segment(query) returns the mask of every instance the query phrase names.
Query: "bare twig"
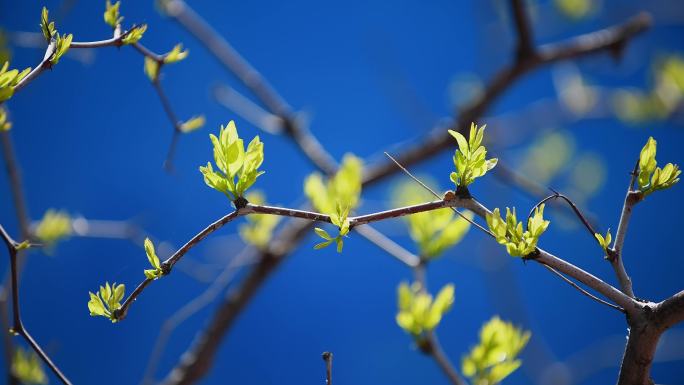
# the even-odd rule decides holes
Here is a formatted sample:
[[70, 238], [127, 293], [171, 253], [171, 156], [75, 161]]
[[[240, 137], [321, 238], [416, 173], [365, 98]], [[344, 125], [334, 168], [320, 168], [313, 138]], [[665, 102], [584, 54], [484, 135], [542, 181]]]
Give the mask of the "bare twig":
[[410, 267], [416, 267], [420, 262], [420, 258], [402, 247], [371, 226], [369, 225], [355, 227], [356, 232], [401, 262]]
[[582, 288], [571, 280], [566, 277], [562, 274], [549, 266], [542, 264], [542, 266], [556, 275], [584, 295], [599, 303], [610, 307], [624, 313], [624, 309], [620, 308], [620, 307], [603, 300], [595, 296]]
[[325, 351], [322, 355], [322, 357], [326, 364], [326, 385], [332, 385], [332, 366], [333, 354], [330, 352]]
[[[213, 232], [219, 229], [228, 223], [244, 214], [240, 210], [236, 210], [214, 222], [193, 237], [173, 254], [161, 264], [164, 275], [169, 274], [174, 265], [192, 248]], [[126, 317], [129, 307], [153, 280], [151, 279], [144, 279], [126, 299], [120, 309], [116, 310], [112, 317], [118, 320], [122, 320]]]
[[33, 338], [23, 324], [20, 311], [17, 272], [17, 252], [20, 248], [18, 243], [12, 239], [0, 224], [0, 233], [7, 248], [10, 259], [11, 282], [12, 290], [13, 325], [12, 332], [23, 337], [26, 341], [40, 358], [51, 370], [59, 379], [64, 385], [71, 385], [71, 383], [39, 345]]
[[570, 207], [574, 213], [582, 223], [589, 233], [592, 239], [596, 240], [595, 236], [596, 232], [591, 224], [587, 219], [581, 212], [575, 203], [571, 199], [564, 195], [552, 189], [555, 194], [548, 196], [533, 206], [528, 216], [528, 219], [532, 217], [536, 209], [550, 200], [555, 199], [561, 199], [567, 203]]

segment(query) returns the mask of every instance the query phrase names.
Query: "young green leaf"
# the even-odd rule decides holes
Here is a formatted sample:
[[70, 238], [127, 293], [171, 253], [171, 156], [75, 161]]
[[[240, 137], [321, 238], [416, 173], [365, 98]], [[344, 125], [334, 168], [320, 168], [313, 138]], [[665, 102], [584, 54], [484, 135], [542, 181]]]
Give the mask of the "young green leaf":
[[123, 299], [125, 292], [125, 284], [118, 285], [115, 283], [110, 286], [108, 282], [104, 286], [100, 286], [99, 291], [95, 293], [89, 292], [90, 298], [88, 303], [88, 307], [91, 316], [101, 316], [110, 319], [112, 323], [118, 322], [114, 315], [115, 311], [121, 308], [121, 300]]
[[182, 44], [177, 44], [173, 49], [164, 56], [164, 63], [167, 64], [175, 63], [185, 59], [188, 55], [188, 50], [183, 51]]
[[637, 180], [640, 192], [645, 196], [655, 191], [669, 188], [678, 182], [681, 171], [678, 165], [670, 163], [666, 164], [664, 168], [657, 167], [656, 155], [657, 149], [657, 142], [650, 136], [648, 140], [641, 150], [639, 160], [639, 170]]
[[51, 248], [59, 241], [69, 237], [72, 232], [72, 222], [70, 216], [64, 211], [58, 211], [53, 209], [49, 209], [45, 213], [43, 217], [35, 228], [34, 233], [35, 237], [49, 249]]
[[27, 68], [20, 72], [16, 69], [8, 70], [9, 66], [9, 62], [5, 62], [0, 69], [0, 103], [9, 99], [13, 96], [14, 91], [14, 87], [26, 76], [31, 72], [31, 68]]
[[264, 145], [257, 136], [252, 140], [245, 152], [243, 140], [239, 136], [234, 122], [230, 121], [226, 127], [222, 126], [218, 137], [210, 133], [210, 138], [213, 144], [214, 160], [218, 170], [215, 171], [209, 162], [206, 167], [200, 167], [200, 171], [203, 175], [205, 182], [208, 186], [224, 193], [233, 201], [243, 196], [246, 191], [253, 185], [258, 177], [265, 172], [258, 170], [264, 159]]
[[41, 20], [40, 24], [41, 30], [46, 41], [49, 43], [53, 36], [55, 36], [56, 32], [55, 26], [54, 22], [49, 22], [49, 12], [47, 8], [43, 6], [41, 14]]
[[[340, 169], [336, 174], [325, 183], [320, 173], [313, 173], [306, 178], [304, 185], [304, 191], [316, 210], [331, 217], [331, 222], [340, 229], [338, 235], [334, 239], [339, 253], [343, 248], [343, 237], [349, 233], [349, 224], [348, 217], [350, 212], [358, 203], [361, 191], [362, 163], [360, 159], [350, 154], [344, 156]], [[332, 242], [317, 244], [316, 250], [327, 246]]]
[[56, 46], [55, 51], [52, 55], [49, 60], [52, 65], [56, 65], [61, 57], [69, 50], [73, 36], [72, 34], [60, 35], [58, 32], [56, 35]]
[[[465, 219], [458, 215], [448, 208], [423, 213], [419, 213], [404, 217], [409, 227], [409, 234], [418, 247], [420, 257], [428, 259], [436, 258], [447, 250], [460, 242], [470, 229], [470, 223], [467, 219], [473, 220], [473, 213], [468, 211], [464, 212]], [[407, 206], [427, 202], [433, 199], [432, 195], [413, 181], [409, 181], [398, 186], [393, 192], [393, 206]], [[429, 185], [433, 183], [427, 178], [420, 178]]]
[[25, 350], [19, 347], [16, 347], [12, 361], [11, 371], [13, 376], [25, 385], [43, 385], [48, 383], [47, 375], [43, 369], [41, 361], [37, 354], [33, 351]]
[[156, 82], [158, 79], [160, 67], [160, 63], [152, 58], [146, 56], [144, 60], [144, 71], [146, 75], [152, 82]]
[[610, 247], [612, 240], [612, 236], [609, 228], [605, 236], [606, 237], [598, 233], [594, 233], [595, 237], [599, 243], [599, 245], [603, 248], [604, 252], [608, 252], [607, 251]]
[[522, 222], [518, 222], [514, 208], [512, 211], [507, 208], [506, 219], [504, 222], [497, 207], [491, 214], [486, 214], [486, 221], [489, 229], [499, 244], [505, 245], [508, 253], [512, 256], [519, 256], [524, 257], [534, 252], [539, 238], [545, 232], [551, 222], [543, 219], [544, 203], [536, 208], [533, 214], [527, 221], [527, 230], [524, 231]]
[[195, 131], [204, 126], [205, 122], [205, 117], [202, 115], [196, 116], [180, 124], [180, 131], [184, 133], [189, 133]]
[[529, 331], [524, 331], [510, 323], [502, 321], [499, 317], [495, 316], [483, 326], [480, 332], [480, 343], [471, 349], [470, 353], [463, 357], [462, 364], [462, 371], [465, 376], [472, 379], [472, 383], [494, 385], [499, 383], [517, 369], [523, 363], [517, 357], [528, 342], [531, 335]]
[[497, 158], [486, 159], [487, 149], [481, 145], [486, 124], [479, 128], [472, 122], [468, 141], [461, 133], [450, 129], [449, 132], [456, 140], [459, 148], [455, 151], [453, 160], [456, 170], [450, 174], [450, 178], [457, 188], [464, 188], [471, 184], [474, 180], [486, 174], [490, 170], [496, 166], [497, 162]]
[[8, 131], [12, 128], [12, 123], [9, 121], [7, 111], [4, 107], [0, 106], [0, 132], [4, 131]]
[[121, 40], [122, 44], [127, 45], [134, 44], [138, 42], [143, 36], [147, 29], [147, 24], [143, 24], [135, 27], [126, 34]]
[[157, 279], [163, 275], [163, 271], [161, 265], [160, 260], [156, 253], [154, 245], [150, 239], [146, 238], [144, 242], [144, 248], [149, 262], [153, 269], [147, 269], [143, 271], [147, 279]]
[[451, 307], [454, 301], [454, 287], [451, 283], [442, 288], [435, 299], [418, 283], [416, 282], [409, 286], [407, 282], [402, 282], [398, 288], [398, 312], [396, 318], [397, 324], [408, 333], [417, 339], [422, 338], [424, 333], [434, 329], [440, 323], [443, 316]]
[[123, 21], [123, 17], [120, 16], [120, 10], [119, 12], [120, 4], [120, 0], [113, 4], [108, 0], [107, 0], [105, 4], [106, 8], [103, 16], [105, 23], [109, 25], [113, 28], [115, 28]]

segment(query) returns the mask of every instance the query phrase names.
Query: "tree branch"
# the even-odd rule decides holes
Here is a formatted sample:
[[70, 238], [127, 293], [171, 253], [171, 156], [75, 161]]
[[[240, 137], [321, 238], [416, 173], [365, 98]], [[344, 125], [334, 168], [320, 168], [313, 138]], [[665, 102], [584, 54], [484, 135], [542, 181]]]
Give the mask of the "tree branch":
[[632, 176], [624, 202], [613, 248], [609, 250], [608, 259], [612, 266], [618, 279], [622, 291], [626, 294], [633, 298], [635, 297], [632, 286], [631, 280], [627, 273], [623, 262], [622, 253], [627, 231], [633, 208], [643, 197], [641, 193], [632, 191], [632, 187], [634, 176]]
[[33, 338], [23, 324], [20, 311], [17, 272], [17, 253], [20, 249], [19, 244], [10, 237], [1, 224], [0, 226], [0, 234], [7, 248], [10, 259], [11, 282], [12, 292], [13, 324], [12, 332], [23, 337], [26, 341], [40, 358], [51, 370], [59, 379], [64, 385], [71, 385], [71, 383], [39, 345]]
[[[462, 133], [483, 114], [485, 110], [518, 80], [525, 74], [540, 67], [561, 61], [582, 57], [606, 51], [613, 52], [624, 47], [627, 42], [650, 26], [650, 15], [642, 13], [620, 25], [607, 28], [573, 38], [566, 42], [546, 45], [538, 48], [536, 56], [523, 62], [505, 67], [496, 74], [481, 96], [468, 107], [460, 113], [458, 121], [451, 128]], [[426, 159], [436, 153], [453, 145], [453, 139], [444, 127], [437, 127], [424, 140], [407, 149], [398, 157], [398, 161], [407, 167]], [[392, 162], [383, 162], [368, 169], [363, 180], [369, 182], [384, 178], [395, 171]]]
[[513, 13], [518, 40], [516, 54], [516, 59], [519, 63], [535, 56], [534, 44], [530, 22], [527, 16], [527, 12], [525, 2], [525, 0], [511, 0], [512, 13]]

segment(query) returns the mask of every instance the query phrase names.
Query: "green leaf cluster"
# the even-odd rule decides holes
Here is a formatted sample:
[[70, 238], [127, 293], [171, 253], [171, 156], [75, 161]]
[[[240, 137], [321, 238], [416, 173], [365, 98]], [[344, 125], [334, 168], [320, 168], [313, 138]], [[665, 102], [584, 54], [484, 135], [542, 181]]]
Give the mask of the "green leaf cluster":
[[112, 313], [121, 308], [121, 300], [123, 299], [125, 292], [125, 285], [122, 284], [118, 285], [114, 282], [111, 286], [108, 282], [104, 286], [100, 286], [100, 290], [96, 294], [89, 291], [90, 299], [88, 303], [88, 307], [91, 316], [102, 316], [109, 319], [114, 323], [118, 321], [117, 320]]
[[4, 131], [8, 131], [12, 128], [12, 123], [9, 121], [7, 111], [4, 107], [0, 106], [0, 132]]
[[14, 92], [14, 87], [25, 77], [30, 73], [31, 69], [30, 67], [25, 69], [21, 72], [16, 69], [8, 70], [9, 66], [9, 62], [5, 62], [0, 69], [0, 103], [4, 102], [12, 97]]
[[181, 123], [179, 127], [180, 131], [184, 133], [189, 133], [197, 130], [204, 126], [206, 121], [204, 115], [198, 115], [200, 116], [195, 116], [186, 121]]
[[225, 194], [233, 201], [242, 196], [248, 188], [254, 184], [258, 176], [265, 172], [259, 170], [264, 158], [263, 150], [264, 146], [257, 135], [250, 143], [245, 151], [243, 139], [239, 138], [234, 121], [230, 121], [226, 127], [221, 126], [219, 137], [209, 134], [213, 145], [215, 163], [218, 170], [214, 170], [212, 165], [209, 161], [206, 167], [202, 166], [199, 168], [204, 177], [205, 183], [210, 187]]
[[415, 338], [420, 338], [426, 332], [434, 329], [440, 322], [443, 316], [451, 307], [454, 301], [454, 288], [453, 284], [448, 284], [443, 287], [434, 299], [417, 281], [410, 285], [403, 281], [398, 288], [398, 306], [399, 310], [396, 316], [396, 322], [400, 327]]
[[650, 136], [647, 142], [642, 149], [640, 154], [639, 163], [638, 184], [640, 192], [645, 196], [655, 191], [670, 188], [679, 181], [679, 176], [681, 172], [678, 165], [670, 163], [666, 164], [664, 168], [657, 167], [656, 155], [657, 147], [657, 142]]
[[594, 235], [597, 240], [604, 251], [605, 252], [607, 253], [607, 251], [610, 247], [612, 240], [612, 236], [609, 228], [608, 230], [605, 236], [604, 236], [599, 233], [595, 233]]
[[109, 25], [113, 28], [115, 28], [122, 22], [124, 18], [120, 16], [120, 0], [113, 4], [108, 0], [104, 3], [106, 8], [103, 16], [105, 23]]
[[[440, 256], [443, 252], [459, 243], [470, 229], [470, 223], [465, 219], [457, 215], [450, 208], [445, 208], [428, 212], [414, 214], [404, 217], [409, 227], [409, 234], [418, 247], [419, 255], [424, 258], [431, 259]], [[407, 206], [426, 202], [433, 198], [425, 189], [413, 182], [405, 182], [397, 187], [393, 193], [393, 201], [396, 206]], [[473, 212], [466, 211], [463, 216], [472, 220]]]
[[451, 173], [450, 178], [457, 187], [465, 188], [472, 183], [475, 179], [484, 175], [490, 170], [495, 167], [498, 161], [496, 158], [486, 159], [487, 150], [482, 144], [484, 132], [486, 124], [479, 128], [472, 122], [468, 140], [460, 133], [451, 129], [449, 132], [457, 141], [459, 149], [455, 151], [453, 159], [456, 171]]
[[153, 269], [147, 269], [143, 271], [147, 279], [154, 280], [159, 278], [164, 274], [161, 265], [160, 260], [156, 253], [154, 245], [150, 239], [146, 238], [144, 242], [144, 248], [149, 262]]
[[544, 203], [536, 208], [533, 215], [528, 219], [527, 226], [527, 230], [523, 230], [523, 223], [517, 221], [515, 208], [511, 211], [508, 207], [505, 221], [501, 218], [499, 209], [497, 207], [491, 214], [486, 214], [486, 219], [489, 229], [494, 235], [498, 243], [505, 245], [508, 253], [512, 256], [526, 256], [534, 252], [539, 238], [547, 228], [551, 221], [543, 220]]
[[48, 378], [43, 368], [39, 357], [34, 351], [30, 351], [17, 347], [13, 355], [11, 371], [13, 376], [25, 385], [43, 385], [48, 383]]
[[462, 373], [471, 379], [474, 385], [493, 385], [499, 383], [520, 367], [522, 361], [517, 358], [519, 354], [529, 341], [531, 333], [515, 327], [512, 323], [506, 322], [495, 316], [483, 326], [480, 332], [480, 343], [473, 347], [469, 354], [463, 357], [462, 364]]
[[325, 182], [323, 176], [317, 172], [313, 173], [306, 178], [304, 185], [304, 190], [311, 203], [316, 210], [331, 217], [331, 221], [339, 230], [337, 237], [332, 237], [324, 230], [320, 228], [315, 229], [316, 234], [325, 240], [315, 246], [315, 249], [323, 248], [335, 242], [339, 253], [343, 249], [343, 238], [349, 231], [348, 214], [358, 205], [361, 192], [363, 164], [361, 160], [352, 154], [346, 154], [343, 158], [341, 166], [334, 176]]
[[51, 42], [54, 37], [55, 41], [55, 48], [52, 54], [48, 59], [51, 65], [56, 65], [61, 57], [68, 51], [73, 38], [73, 34], [65, 34], [61, 35], [56, 30], [54, 22], [49, 21], [49, 13], [46, 7], [43, 7], [41, 15], [41, 22], [40, 24], [43, 35], [47, 42]]
[[344, 208], [338, 204], [334, 213], [330, 215], [332, 224], [338, 227], [339, 231], [337, 236], [333, 237], [327, 233], [324, 229], [318, 227], [314, 229], [315, 233], [325, 241], [318, 243], [313, 248], [317, 250], [324, 248], [335, 242], [337, 252], [341, 253], [343, 249], [343, 237], [348, 234], [350, 225], [348, 220], [349, 208], [348, 206]]
[[34, 235], [39, 241], [49, 247], [70, 236], [72, 232], [72, 220], [67, 212], [50, 209], [45, 212], [43, 217], [35, 228]]
[[[239, 234], [243, 241], [260, 249], [264, 249], [269, 243], [273, 235], [273, 231], [282, 218], [274, 215], [252, 214], [246, 217], [247, 223], [243, 224], [239, 227]], [[259, 205], [265, 204], [266, 200], [264, 194], [259, 191], [254, 191], [246, 194], [246, 199], [250, 202]]]
[[135, 27], [124, 36], [121, 41], [124, 45], [128, 45], [137, 43], [143, 36], [147, 29], [147, 24], [143, 24]]

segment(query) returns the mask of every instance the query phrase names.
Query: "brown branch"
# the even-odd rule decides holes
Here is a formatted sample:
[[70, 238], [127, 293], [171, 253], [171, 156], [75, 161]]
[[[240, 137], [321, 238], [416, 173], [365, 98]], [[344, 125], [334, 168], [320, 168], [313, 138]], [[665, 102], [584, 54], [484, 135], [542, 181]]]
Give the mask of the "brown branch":
[[541, 265], [550, 271], [557, 276], [577, 290], [584, 295], [593, 300], [599, 303], [624, 313], [624, 309], [620, 308], [620, 307], [608, 302], [601, 299], [588, 292], [556, 270], [547, 265], [543, 264]]
[[643, 195], [640, 192], [632, 190], [635, 179], [637, 174], [638, 162], [637, 162], [633, 171], [623, 205], [613, 248], [608, 250], [608, 259], [612, 266], [618, 279], [622, 291], [626, 294], [633, 298], [635, 297], [632, 286], [631, 279], [627, 273], [623, 262], [622, 251], [626, 237], [627, 230], [631, 216], [633, 208], [637, 203], [643, 199]]
[[[575, 37], [567, 42], [551, 44], [539, 47], [536, 56], [522, 62], [504, 68], [497, 73], [479, 98], [459, 114], [459, 120], [450, 128], [463, 132], [475, 121], [507, 90], [525, 74], [540, 67], [566, 60], [578, 58], [606, 51], [612, 52], [625, 46], [628, 41], [646, 29], [650, 24], [650, 16], [642, 13], [622, 24]], [[434, 154], [453, 145], [453, 139], [442, 126], [434, 130], [422, 141], [403, 151], [397, 160], [405, 166], [409, 166], [431, 157]], [[394, 172], [394, 165], [390, 162], [383, 162], [367, 170], [363, 181], [369, 182], [384, 178]]]
[[[548, 266], [574, 279], [595, 290], [621, 307], [625, 310], [627, 314], [632, 314], [635, 310], [636, 306], [638, 302], [606, 282], [586, 271], [542, 249], [537, 248], [536, 254], [527, 258], [531, 260]], [[470, 210], [477, 215], [483, 218], [492, 212], [474, 199], [470, 199], [462, 203], [464, 207]]]
[[422, 347], [426, 353], [430, 354], [435, 361], [453, 385], [467, 385], [467, 384], [456, 371], [453, 365], [444, 352], [435, 333], [432, 331], [426, 332], [425, 341], [425, 346]]
[[[245, 214], [239, 210], [235, 210], [214, 222], [194, 236], [173, 254], [161, 264], [162, 270], [164, 275], [168, 275], [171, 271], [174, 265], [192, 248], [212, 233], [238, 217]], [[113, 317], [118, 320], [123, 320], [126, 316], [131, 305], [144, 290], [153, 280], [149, 279], [144, 279], [126, 299], [120, 308], [114, 312]]]
[[39, 345], [33, 338], [23, 324], [20, 311], [18, 285], [17, 268], [17, 253], [20, 249], [19, 244], [11, 238], [2, 225], [0, 225], [0, 234], [7, 248], [10, 259], [11, 282], [12, 292], [13, 323], [12, 332], [23, 337], [26, 341], [40, 358], [51, 370], [59, 379], [64, 385], [71, 385], [71, 383]]
[[530, 20], [527, 16], [526, 1], [524, 0], [511, 0], [511, 6], [518, 38], [516, 54], [516, 59], [519, 63], [535, 56], [535, 51]]
[[398, 260], [409, 267], [417, 267], [420, 263], [420, 258], [402, 247], [387, 237], [379, 231], [369, 225], [366, 225], [355, 228], [355, 231], [360, 235]]
[[332, 366], [333, 354], [330, 352], [325, 352], [321, 355], [326, 364], [326, 385], [332, 385]]
[[[292, 222], [282, 231], [273, 246], [261, 256], [261, 260], [248, 275], [242, 286], [227, 298], [214, 315], [208, 327], [200, 332], [194, 344], [186, 352], [181, 360], [166, 379], [165, 384], [190, 384], [204, 376], [211, 366], [214, 355], [223, 338], [240, 312], [242, 311], [261, 285], [302, 238], [312, 226], [308, 223]], [[613, 49], [618, 45], [623, 45], [630, 39], [649, 25], [648, 17], [642, 15], [622, 25], [580, 37], [562, 45], [546, 46], [536, 60], [526, 62], [525, 66], [516, 66], [503, 69], [494, 79], [483, 96], [461, 115], [457, 128], [477, 119], [489, 106], [501, 94], [525, 73], [543, 65], [605, 50]], [[230, 45], [228, 50], [221, 51], [222, 42], [215, 39], [222, 39], [181, 0], [172, 0], [167, 2], [167, 12], [196, 37], [225, 65], [230, 69], [229, 58], [222, 56], [226, 52], [234, 51]], [[441, 126], [439, 131], [435, 131], [419, 146], [408, 150], [401, 158], [402, 163], [409, 164], [415, 163], [437, 153], [440, 149], [448, 147], [451, 142]], [[375, 183], [396, 172], [392, 163], [382, 163], [367, 172], [364, 179], [364, 186]], [[193, 24], [198, 18], [201, 24]], [[277, 107], [270, 110], [279, 111]], [[257, 87], [257, 91], [264, 90]]]
[[171, 333], [175, 330], [177, 326], [206, 306], [214, 300], [231, 282], [237, 273], [239, 268], [252, 260], [254, 256], [253, 248], [245, 248], [241, 253], [231, 260], [222, 272], [203, 293], [191, 300], [165, 320], [161, 326], [160, 331], [147, 364], [142, 384], [151, 384], [154, 382], [153, 377], [160, 359]]
[[163, 6], [167, 14], [185, 28], [206, 47], [221, 64], [228, 69], [244, 84], [249, 88], [270, 111], [279, 116], [285, 116], [289, 115], [290, 108], [280, 95], [273, 88], [233, 47], [198, 14], [182, 0], [167, 0]]

